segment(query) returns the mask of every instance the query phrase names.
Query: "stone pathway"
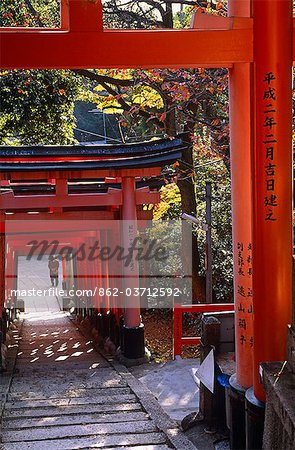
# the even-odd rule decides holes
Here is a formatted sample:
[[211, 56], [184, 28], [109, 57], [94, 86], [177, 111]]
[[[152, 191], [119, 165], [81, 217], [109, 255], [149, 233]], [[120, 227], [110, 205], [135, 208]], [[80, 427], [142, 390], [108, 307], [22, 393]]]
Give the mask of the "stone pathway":
[[194, 450], [194, 446], [165, 414], [151, 394], [125, 367], [107, 360], [96, 351], [91, 342], [84, 338], [76, 327], [63, 312], [52, 312], [32, 313], [25, 316], [18, 348], [18, 356], [6, 400], [2, 420], [2, 443], [0, 447], [4, 450], [64, 450], [100, 448], [115, 449], [131, 448], [135, 450], [162, 450], [170, 448], [177, 448], [183, 450]]
[[163, 409], [171, 418], [179, 423], [188, 415], [199, 410], [199, 388], [193, 378], [192, 371], [198, 369], [200, 365], [199, 359], [182, 359], [178, 356], [177, 359], [163, 363], [151, 363], [129, 369], [154, 395]]
[[[34, 288], [37, 290], [48, 290], [52, 287], [49, 276], [48, 263], [48, 256], [44, 256], [39, 262], [35, 256], [31, 260], [27, 260], [23, 255], [19, 257], [17, 284], [17, 290], [30, 292], [29, 291]], [[24, 300], [25, 310], [27, 313], [42, 312], [56, 312], [60, 311], [60, 303], [55, 295], [27, 295], [25, 296], [21, 295], [22, 300]], [[61, 282], [62, 278], [61, 271], [61, 264], [59, 270], [59, 287], [61, 290]]]

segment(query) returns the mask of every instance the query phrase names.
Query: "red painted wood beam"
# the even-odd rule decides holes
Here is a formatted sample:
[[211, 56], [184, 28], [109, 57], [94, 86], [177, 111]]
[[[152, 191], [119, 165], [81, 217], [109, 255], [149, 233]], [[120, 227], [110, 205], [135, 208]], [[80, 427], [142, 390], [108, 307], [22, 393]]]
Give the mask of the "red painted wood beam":
[[229, 311], [233, 311], [234, 309], [234, 304], [232, 303], [215, 303], [209, 304], [199, 303], [201, 304], [189, 305], [181, 305], [175, 304], [174, 309], [175, 307], [174, 311], [180, 314], [187, 313], [203, 313], [208, 312]]
[[113, 220], [105, 221], [102, 226], [96, 220], [85, 220], [77, 221], [59, 220], [47, 222], [48, 221], [35, 220], [19, 221], [6, 221], [6, 231], [8, 238], [23, 240], [23, 239], [27, 240], [29, 235], [31, 235], [33, 239], [44, 239], [45, 234], [47, 240], [55, 239], [58, 234], [59, 240], [63, 239], [63, 242], [70, 238], [75, 239], [75, 233], [79, 238], [79, 233], [81, 233], [85, 236], [93, 237], [93, 236], [98, 228], [107, 229], [112, 229], [117, 230], [118, 226], [118, 222]]
[[114, 211], [102, 210], [104, 211], [76, 211], [56, 212], [52, 213], [48, 212], [41, 212], [37, 214], [32, 215], [24, 212], [20, 212], [16, 211], [11, 214], [5, 214], [5, 222], [18, 221], [26, 221], [29, 225], [34, 221], [49, 221], [51, 222], [60, 220], [71, 221], [100, 220], [108, 220], [112, 221], [115, 217]]
[[[63, 0], [61, 7], [61, 28], [52, 30], [41, 28], [0, 28], [0, 69], [40, 69], [44, 68], [53, 69], [76, 68], [105, 68], [120, 67], [124, 68], [189, 67], [231, 67], [235, 63], [253, 61], [253, 20], [249, 18], [232, 17], [226, 18], [204, 14], [196, 14], [193, 25], [194, 29], [176, 30], [103, 30], [102, 21], [102, 9], [100, 1]], [[145, 49], [144, 62], [141, 48]], [[292, 55], [295, 61], [295, 44]], [[295, 37], [293, 32], [293, 42]]]
[[[52, 32], [5, 31], [1, 30], [0, 37], [1, 69], [47, 69], [102, 68], [158, 68], [169, 67], [173, 68], [210, 67], [230, 67], [235, 62], [252, 61], [252, 28], [246, 29], [216, 30], [211, 31], [187, 30], [120, 30], [116, 31], [63, 33], [59, 31]], [[143, 47], [145, 49], [144, 56], [142, 51]]]
[[99, 194], [77, 195], [64, 195], [60, 196], [54, 195], [43, 195], [21, 196], [15, 196], [11, 193], [2, 194], [0, 200], [0, 205], [1, 209], [11, 209], [15, 210], [20, 209], [31, 209], [35, 211], [41, 208], [58, 207], [78, 207], [95, 206], [118, 205], [122, 204], [122, 194], [120, 190], [110, 188], [108, 193]]
[[[23, 180], [24, 183], [26, 180], [38, 180], [61, 179], [67, 178], [68, 180], [75, 179], [93, 179], [109, 177], [118, 178], [131, 176], [132, 177], [138, 177], [139, 169], [135, 168], [133, 169], [119, 169], [95, 170], [67, 171], [63, 170], [63, 171], [34, 172], [30, 173], [26, 172], [0, 172], [0, 180], [7, 180], [15, 181]], [[140, 177], [150, 177], [157, 176], [161, 174], [161, 167], [149, 167], [147, 168], [140, 168]]]
[[[225, 25], [225, 29], [209, 30], [206, 24], [212, 18], [206, 15], [199, 18], [194, 25], [195, 29], [179, 30], [103, 30], [101, 2], [74, 0], [62, 1], [62, 22], [60, 30], [52, 30], [20, 28], [0, 28], [0, 49], [1, 57], [0, 68], [5, 69], [29, 68], [34, 69], [92, 68], [133, 67], [216, 67], [220, 66], [231, 67], [233, 62], [248, 61], [252, 59], [252, 23], [239, 18], [232, 18], [230, 23]], [[145, 49], [144, 59], [141, 49]]]
[[[0, 201], [0, 209], [5, 210], [31, 209], [35, 211], [41, 208], [60, 207], [58, 208], [73, 207], [101, 206], [122, 205], [122, 192], [121, 190], [109, 188], [107, 193], [100, 194], [56, 195], [42, 195], [20, 196], [14, 196], [12, 192], [1, 194]], [[155, 204], [159, 202], [159, 193], [150, 191], [148, 188], [144, 188], [136, 191], [136, 204]]]
[[[27, 222], [29, 227], [31, 227], [32, 222], [45, 221], [56, 221], [60, 220], [69, 221], [77, 221], [98, 220], [113, 221], [116, 217], [116, 212], [107, 210], [100, 211], [68, 211], [52, 213], [48, 212], [41, 212], [37, 214], [32, 215], [25, 212], [21, 212], [16, 211], [11, 214], [5, 214], [5, 222], [18, 221], [23, 221], [23, 225], [25, 226], [25, 222]], [[139, 227], [142, 221], [150, 220], [151, 211], [143, 210], [137, 210], [137, 217], [139, 221]], [[52, 226], [48, 224], [48, 228]]]

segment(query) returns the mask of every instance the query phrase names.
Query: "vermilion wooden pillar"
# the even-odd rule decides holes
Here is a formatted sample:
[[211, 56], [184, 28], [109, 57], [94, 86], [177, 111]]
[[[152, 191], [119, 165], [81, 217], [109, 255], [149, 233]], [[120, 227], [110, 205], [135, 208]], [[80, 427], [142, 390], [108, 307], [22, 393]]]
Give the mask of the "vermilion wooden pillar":
[[[83, 277], [83, 270], [82, 261], [77, 258], [76, 256], [75, 261], [75, 289], [77, 294], [77, 291], [80, 295], [79, 291], [83, 289], [84, 281], [82, 277]], [[81, 315], [82, 308], [83, 306], [83, 302], [81, 296], [82, 295], [76, 296], [77, 298], [77, 303], [79, 314]], [[75, 244], [77, 249], [82, 244], [81, 242], [77, 241]]]
[[[125, 304], [123, 336], [124, 344], [124, 357], [131, 359], [136, 359], [144, 357], [145, 350], [144, 343], [144, 328], [141, 322], [140, 307], [140, 297], [134, 295], [134, 289], [139, 287], [138, 261], [133, 258], [127, 266], [123, 265], [123, 288]], [[122, 177], [122, 193], [123, 197], [122, 212], [122, 239], [125, 255], [132, 245], [137, 233], [136, 189], [134, 177]], [[125, 295], [131, 291], [131, 295]]]
[[5, 259], [6, 261], [5, 252], [6, 254], [5, 247], [5, 222], [1, 221], [1, 217], [0, 220], [0, 317], [2, 317], [2, 313], [5, 299]]
[[[252, 283], [252, 208], [251, 185], [251, 152], [253, 145], [253, 114], [251, 100], [253, 95], [252, 82], [252, 65], [248, 63], [236, 63], [229, 72], [230, 112], [230, 137], [231, 161], [232, 209], [233, 249], [234, 263], [234, 287], [235, 309], [236, 367], [236, 380], [243, 389], [252, 386], [253, 380], [253, 312]], [[244, 17], [251, 17], [251, 0], [230, 0], [228, 6], [229, 16]]]
[[[103, 274], [102, 282], [102, 286], [104, 290], [104, 294], [101, 298], [103, 299], [103, 304], [104, 312], [105, 314], [109, 313], [110, 309], [110, 301], [111, 299], [109, 295], [107, 295], [110, 284], [109, 283], [109, 260], [105, 258], [102, 262], [102, 276]], [[102, 230], [101, 233], [101, 246], [106, 248], [107, 246], [108, 248], [108, 241], [107, 230]]]
[[61, 258], [62, 266], [62, 288], [66, 287], [67, 279], [67, 263], [65, 257], [63, 257]]
[[[114, 271], [112, 271], [112, 275], [116, 275], [114, 276], [113, 276], [111, 281], [112, 285], [112, 288], [118, 289], [119, 292], [123, 290], [122, 280], [122, 276], [120, 275], [120, 271], [118, 270], [118, 266], [119, 262], [115, 260], [116, 267]], [[122, 315], [122, 296], [118, 295], [116, 298], [115, 295], [112, 299], [113, 303], [113, 306], [116, 312], [115, 313], [117, 321], [119, 324], [119, 320]], [[115, 226], [111, 232], [111, 239], [117, 244], [121, 243], [120, 242], [120, 225], [117, 221]]]
[[[94, 305], [98, 312], [101, 312], [102, 302], [102, 297], [99, 296], [99, 288], [103, 287], [102, 268], [102, 262], [100, 258], [99, 258], [94, 261], [95, 285], [96, 287], [97, 285], [97, 289], [94, 298]], [[101, 245], [100, 231], [98, 229], [97, 231], [96, 238], [99, 243], [100, 247]]]
[[286, 357], [286, 342], [287, 326], [291, 319], [292, 280], [291, 276], [292, 264], [292, 93], [292, 0], [253, 0], [254, 26], [255, 111], [256, 117], [255, 140], [255, 155], [253, 163], [253, 261], [254, 321], [254, 394], [260, 400], [264, 400], [264, 391], [259, 379], [259, 364], [263, 361], [284, 361]]
[[[135, 181], [134, 177], [124, 177], [122, 180], [123, 202], [122, 209], [123, 231], [123, 243], [125, 254], [136, 236], [137, 226], [137, 220], [135, 190]], [[140, 313], [140, 306], [139, 297], [128, 297], [127, 305], [124, 316], [125, 325], [132, 328], [139, 326], [141, 322]], [[123, 266], [124, 284], [124, 289], [132, 289], [138, 287], [139, 280], [138, 279], [138, 261], [133, 261], [127, 266]]]
[[[4, 338], [3, 333], [4, 335], [5, 329], [4, 331], [3, 311], [5, 299], [5, 261], [6, 257], [5, 256], [6, 252], [5, 247], [5, 222], [1, 220], [1, 215], [0, 218], [0, 348]], [[0, 351], [0, 372], [3, 367], [2, 357]]]
[[[8, 246], [6, 250], [6, 268], [5, 283], [6, 295], [5, 293], [6, 300], [10, 299], [11, 302], [11, 293], [14, 285], [14, 266], [15, 268], [14, 261], [14, 253], [13, 248], [12, 246]], [[10, 302], [10, 306], [12, 306]]]
[[[95, 281], [95, 275], [96, 277], [95, 270], [95, 266], [93, 261], [89, 260], [89, 252], [87, 255], [87, 263], [89, 266], [89, 274], [88, 287], [92, 292], [93, 294], [91, 300], [91, 309], [95, 308], [94, 307], [94, 301]], [[90, 237], [88, 241], [89, 248], [93, 246], [95, 242], [95, 238], [94, 237]], [[92, 311], [89, 311], [89, 313], [92, 313]]]

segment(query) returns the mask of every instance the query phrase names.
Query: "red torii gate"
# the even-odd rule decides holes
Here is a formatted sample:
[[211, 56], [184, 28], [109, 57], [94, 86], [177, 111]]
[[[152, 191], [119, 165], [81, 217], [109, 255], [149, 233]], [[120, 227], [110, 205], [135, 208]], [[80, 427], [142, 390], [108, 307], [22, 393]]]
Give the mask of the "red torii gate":
[[[92, 238], [103, 247], [107, 245], [107, 233], [112, 231], [113, 249], [116, 244], [122, 244], [128, 250], [136, 235], [138, 219], [138, 228], [146, 226], [146, 220], [152, 220], [152, 211], [143, 209], [143, 204], [156, 204], [161, 200], [157, 189], [163, 184], [158, 179], [163, 165], [172, 163], [181, 158], [182, 152], [186, 146], [183, 135], [173, 139], [159, 139], [155, 141], [125, 145], [26, 146], [0, 146], [0, 253], [2, 257], [0, 261], [0, 319], [5, 297], [5, 271], [8, 292], [14, 277], [13, 251], [17, 249], [29, 253], [28, 239], [32, 233], [39, 243], [47, 239], [54, 240], [64, 236], [77, 246]], [[123, 356], [129, 359], [143, 358], [145, 353], [143, 326], [141, 321], [139, 296], [129, 295], [128, 307], [121, 299], [112, 298], [112, 306], [109, 294], [98, 295], [95, 288], [93, 301], [96, 311], [111, 312], [113, 315], [125, 306], [121, 340], [125, 342]], [[113, 271], [109, 271], [109, 260], [102, 260], [96, 264], [87, 264], [84, 256], [81, 261], [77, 258], [77, 279], [80, 289], [81, 281], [92, 284], [99, 276], [106, 291], [115, 280], [124, 289], [138, 288], [139, 283], [139, 274], [136, 262], [126, 266], [113, 259], [112, 266]], [[121, 243], [118, 224], [114, 220], [123, 219]], [[109, 322], [110, 315], [104, 314], [104, 319]], [[57, 254], [50, 244], [50, 251]], [[6, 253], [6, 269], [3, 258]], [[91, 236], [87, 235], [87, 230], [91, 230]], [[4, 230], [7, 238], [5, 243]]]
[[[291, 75], [294, 37], [291, 0], [229, 0], [229, 18], [217, 18], [204, 14], [195, 16], [194, 30], [102, 30], [102, 9], [99, 1], [81, 0], [62, 1], [62, 25], [60, 30], [28, 29], [0, 29], [1, 69], [47, 68], [51, 69], [124, 67], [128, 68], [183, 67], [226, 67], [230, 69], [230, 127], [232, 170], [234, 260], [235, 276], [237, 380], [240, 385], [246, 388], [254, 384], [255, 395], [260, 399], [264, 400], [264, 392], [259, 380], [259, 364], [263, 361], [284, 360], [286, 356], [286, 328], [291, 318], [292, 213], [292, 108]], [[254, 376], [252, 376], [252, 354], [253, 338], [251, 328], [252, 309], [251, 305], [252, 289], [254, 309]], [[253, 257], [253, 288], [251, 269]]]

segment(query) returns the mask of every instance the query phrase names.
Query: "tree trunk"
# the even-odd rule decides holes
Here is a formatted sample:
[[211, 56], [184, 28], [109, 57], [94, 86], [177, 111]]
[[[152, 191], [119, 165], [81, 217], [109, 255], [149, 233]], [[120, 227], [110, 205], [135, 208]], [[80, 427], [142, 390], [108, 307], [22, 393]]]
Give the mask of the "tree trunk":
[[166, 9], [165, 13], [162, 18], [164, 28], [168, 28], [172, 29], [173, 27], [173, 13], [172, 4], [170, 3], [166, 3]]
[[[187, 273], [189, 273], [189, 265], [192, 264], [192, 297], [193, 303], [201, 302], [205, 302], [205, 279], [199, 275], [200, 265], [200, 257], [197, 238], [197, 235], [192, 235], [192, 248], [190, 248], [190, 243], [185, 239], [185, 235], [183, 232], [182, 247], [182, 253], [181, 257], [183, 265]], [[194, 186], [192, 179], [190, 177], [183, 180], [179, 179], [177, 184], [180, 190], [181, 196], [181, 202], [182, 212], [188, 214], [195, 216], [196, 212], [196, 202]], [[180, 163], [180, 171], [184, 170], [187, 174], [188, 167], [191, 167], [191, 171], [193, 171], [193, 143], [191, 137], [193, 130], [193, 123], [187, 123], [185, 126], [186, 140], [187, 146], [183, 153], [182, 158], [183, 164]], [[168, 112], [165, 122], [165, 129], [167, 134], [172, 137], [176, 135], [176, 119], [174, 109]]]
[[[204, 302], [205, 300], [205, 278], [199, 275], [200, 265], [200, 256], [197, 237], [194, 233], [192, 239], [192, 295], [193, 303]], [[189, 214], [195, 216], [196, 212], [196, 202], [194, 185], [192, 180], [189, 176], [189, 178], [182, 180], [180, 178], [177, 184], [180, 190], [181, 196], [182, 209], [183, 213]], [[189, 166], [193, 172], [193, 144], [191, 138], [193, 124], [188, 123], [185, 127], [187, 147], [182, 156], [182, 161], [186, 164], [180, 164], [180, 170], [183, 170], [187, 172]], [[183, 261], [186, 261], [189, 250], [188, 244], [183, 241], [182, 250], [182, 257]]]

